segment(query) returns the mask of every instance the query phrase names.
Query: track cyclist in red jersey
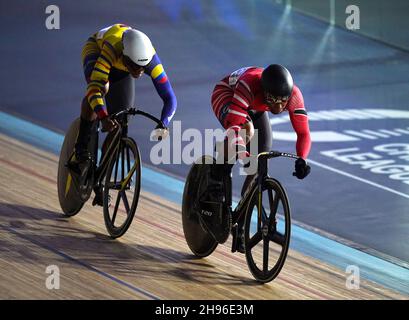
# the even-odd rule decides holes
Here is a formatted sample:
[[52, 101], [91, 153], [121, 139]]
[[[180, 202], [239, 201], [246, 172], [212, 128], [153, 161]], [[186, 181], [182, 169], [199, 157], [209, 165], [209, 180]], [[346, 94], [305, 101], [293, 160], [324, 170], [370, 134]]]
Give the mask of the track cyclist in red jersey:
[[[310, 167], [306, 162], [311, 146], [311, 141], [307, 113], [301, 91], [294, 83], [290, 72], [283, 66], [273, 63], [266, 68], [256, 67], [245, 67], [235, 71], [217, 83], [212, 93], [211, 102], [214, 113], [226, 132], [224, 159], [213, 166], [210, 174], [209, 195], [213, 201], [222, 201], [222, 189], [221, 177], [226, 174], [230, 174], [233, 165], [225, 154], [234, 155], [235, 159], [244, 159], [249, 156], [249, 143], [254, 135], [254, 129], [258, 129], [258, 153], [270, 151], [272, 146], [272, 130], [269, 120], [268, 111], [275, 115], [284, 112], [288, 112], [292, 126], [297, 135], [296, 151], [299, 158], [295, 163], [295, 176], [300, 179], [304, 179], [310, 172]], [[242, 189], [242, 196], [253, 177], [248, 174]]]

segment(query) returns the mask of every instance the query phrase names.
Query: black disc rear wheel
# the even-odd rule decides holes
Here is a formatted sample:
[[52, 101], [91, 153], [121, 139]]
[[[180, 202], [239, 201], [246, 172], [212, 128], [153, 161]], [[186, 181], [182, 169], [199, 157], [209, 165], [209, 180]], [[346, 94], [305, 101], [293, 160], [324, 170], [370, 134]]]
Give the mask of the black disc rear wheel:
[[73, 155], [74, 147], [78, 133], [80, 120], [76, 118], [72, 123], [65, 136], [60, 153], [58, 166], [57, 183], [57, 187], [60, 206], [64, 214], [69, 217], [76, 215], [81, 209], [86, 201], [80, 191], [76, 175], [67, 167], [67, 164]]
[[290, 242], [291, 224], [290, 209], [288, 199], [285, 190], [277, 180], [269, 178], [263, 182], [261, 195], [256, 187], [252, 193], [246, 214], [245, 229], [245, 248], [247, 264], [251, 272], [257, 281], [264, 283], [271, 281], [279, 274], [285, 262]]
[[214, 238], [209, 234], [201, 224], [199, 220], [199, 216], [197, 204], [198, 204], [199, 188], [200, 182], [204, 174], [206, 174], [208, 168], [214, 160], [213, 158], [206, 156], [202, 156], [191, 168], [185, 183], [182, 207], [182, 215], [183, 229], [186, 241], [191, 251], [198, 257], [205, 257], [211, 254], [216, 248], [218, 244]]

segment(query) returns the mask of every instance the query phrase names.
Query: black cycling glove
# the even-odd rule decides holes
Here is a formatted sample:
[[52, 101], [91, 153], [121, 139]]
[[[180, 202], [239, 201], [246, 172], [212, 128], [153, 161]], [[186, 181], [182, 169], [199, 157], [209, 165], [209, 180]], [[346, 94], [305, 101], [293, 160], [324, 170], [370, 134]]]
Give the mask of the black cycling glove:
[[295, 172], [292, 174], [295, 176], [299, 179], [303, 179], [310, 173], [311, 169], [309, 165], [307, 165], [306, 161], [303, 159], [302, 158], [298, 158], [295, 163]]

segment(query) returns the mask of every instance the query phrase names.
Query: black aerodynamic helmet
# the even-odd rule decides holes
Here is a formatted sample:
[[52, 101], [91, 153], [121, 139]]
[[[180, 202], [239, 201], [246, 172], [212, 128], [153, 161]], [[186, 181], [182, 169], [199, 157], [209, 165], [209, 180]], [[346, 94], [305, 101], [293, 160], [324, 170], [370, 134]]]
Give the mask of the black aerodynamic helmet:
[[293, 81], [292, 77], [290, 73], [284, 66], [277, 64], [271, 64], [262, 72], [261, 81], [262, 86], [264, 91], [274, 96], [284, 97], [288, 97], [291, 95], [293, 88]]

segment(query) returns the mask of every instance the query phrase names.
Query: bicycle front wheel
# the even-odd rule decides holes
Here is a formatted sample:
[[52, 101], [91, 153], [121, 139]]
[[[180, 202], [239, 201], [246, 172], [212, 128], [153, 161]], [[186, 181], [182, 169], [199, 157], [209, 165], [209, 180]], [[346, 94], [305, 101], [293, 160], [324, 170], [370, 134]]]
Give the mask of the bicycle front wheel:
[[116, 152], [115, 156], [111, 158], [107, 171], [105, 179], [103, 200], [104, 216], [105, 224], [108, 232], [112, 238], [117, 238], [123, 235], [128, 229], [133, 220], [138, 203], [141, 183], [141, 163], [139, 150], [134, 140], [128, 137], [121, 139], [120, 146]]
[[285, 190], [277, 180], [268, 178], [262, 183], [262, 190], [261, 194], [256, 186], [252, 193], [246, 214], [244, 242], [247, 263], [250, 270], [257, 281], [264, 283], [272, 281], [280, 272], [284, 264], [286, 259], [290, 241], [291, 225], [291, 219], [289, 203]]

